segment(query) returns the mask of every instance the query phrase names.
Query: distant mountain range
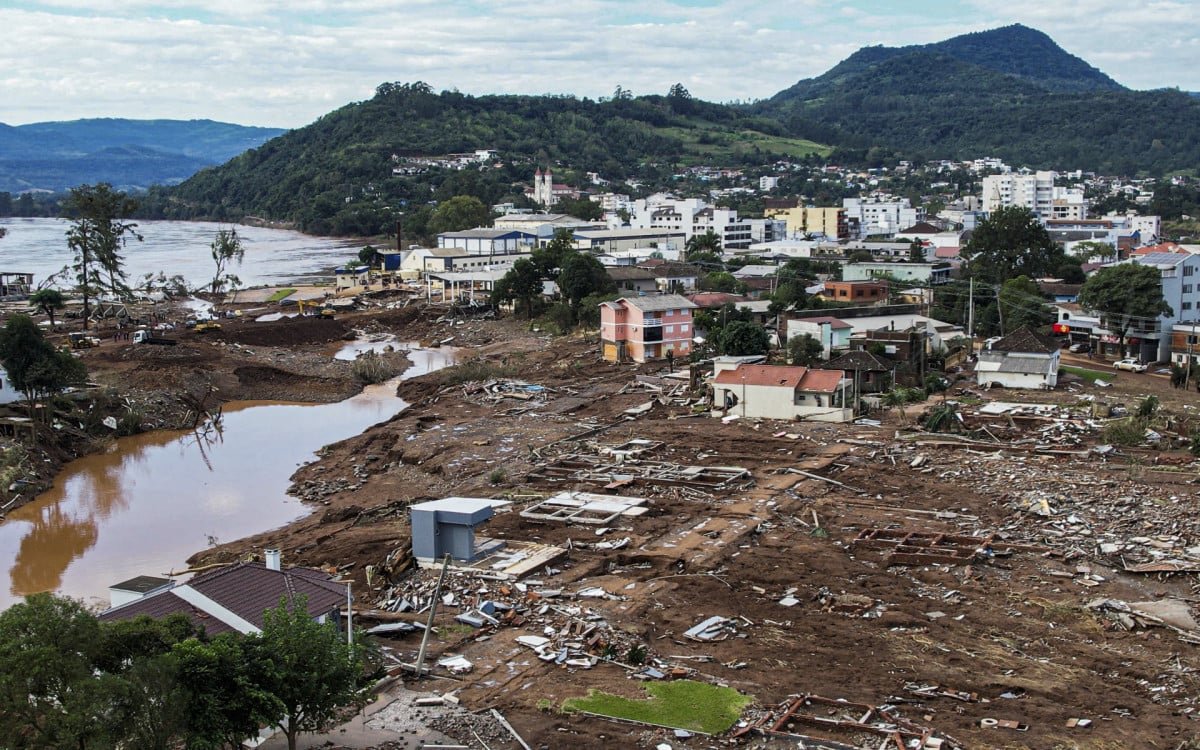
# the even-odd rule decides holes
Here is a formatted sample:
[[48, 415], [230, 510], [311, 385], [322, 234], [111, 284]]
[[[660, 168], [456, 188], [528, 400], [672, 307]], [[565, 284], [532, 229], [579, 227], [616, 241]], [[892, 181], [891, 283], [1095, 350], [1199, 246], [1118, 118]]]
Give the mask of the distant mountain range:
[[1177, 90], [1131, 91], [1057, 45], [1042, 32], [1018, 25], [993, 30], [965, 35], [934, 44], [895, 48], [871, 47], [861, 49], [823, 75], [802, 81], [753, 107], [756, 113], [779, 120], [790, 132], [805, 132], [835, 144], [860, 147], [883, 146], [917, 157], [962, 158], [995, 155], [1020, 165], [1086, 169], [1127, 174], [1160, 174], [1194, 167], [1200, 160], [1200, 101]]
[[244, 126], [205, 120], [140, 120], [104, 118], [10, 126], [0, 123], [0, 191], [15, 192], [30, 190], [61, 191], [80, 184], [104, 181], [125, 190], [140, 190], [151, 186], [177, 184], [203, 168], [219, 164], [286, 131], [280, 129]]
[[[429, 202], [468, 193], [489, 204], [514, 199], [536, 166], [554, 165], [556, 175], [583, 185], [588, 170], [614, 180], [636, 177], [653, 186], [672, 185], [672, 175], [688, 165], [757, 166], [782, 158], [829, 157], [843, 164], [873, 165], [898, 157], [915, 160], [1001, 157], [1015, 166], [1093, 170], [1111, 174], [1160, 176], [1200, 165], [1200, 99], [1178, 90], [1133, 91], [1066, 51], [1040, 31], [1017, 25], [913, 47], [865, 47], [819, 77], [800, 81], [767, 100], [750, 105], [722, 105], [695, 100], [678, 86], [667, 96], [617, 96], [600, 102], [568, 96], [470, 96], [455, 92], [435, 93], [422, 83], [381, 85], [372, 99], [350, 104], [169, 189], [150, 191], [144, 210], [162, 217], [234, 219], [247, 214], [293, 223], [313, 233], [370, 235], [390, 229], [402, 209], [406, 226], [420, 236]], [[446, 154], [483, 148], [500, 150], [504, 168], [393, 175], [391, 167], [406, 156]]]

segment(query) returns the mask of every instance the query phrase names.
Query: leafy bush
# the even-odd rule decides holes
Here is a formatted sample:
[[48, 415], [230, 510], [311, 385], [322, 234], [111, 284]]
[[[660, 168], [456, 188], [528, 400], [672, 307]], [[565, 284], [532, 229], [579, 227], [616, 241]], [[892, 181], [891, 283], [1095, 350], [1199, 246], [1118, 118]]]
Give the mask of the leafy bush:
[[1106, 442], [1114, 445], [1131, 446], [1141, 444], [1145, 438], [1146, 423], [1141, 419], [1134, 417], [1111, 421], [1104, 427], [1103, 436]]

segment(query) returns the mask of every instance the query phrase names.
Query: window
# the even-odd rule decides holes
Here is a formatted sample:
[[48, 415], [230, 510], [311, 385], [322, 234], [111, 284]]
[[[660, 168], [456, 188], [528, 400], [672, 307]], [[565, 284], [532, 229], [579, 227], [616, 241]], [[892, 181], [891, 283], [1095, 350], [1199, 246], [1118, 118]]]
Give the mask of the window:
[[673, 334], [674, 332], [675, 326], [673, 325], [669, 325], [665, 327], [665, 332], [668, 334]]
[[1190, 276], [1194, 275], [1195, 268], [1193, 266], [1185, 264], [1183, 270], [1183, 276]]
[[1193, 289], [1193, 284], [1184, 284], [1182, 287], [1182, 293], [1189, 294], [1187, 293], [1192, 293]]
[[673, 317], [675, 313], [675, 311], [670, 309], [666, 311], [665, 316], [666, 317]]
[[1183, 302], [1180, 307], [1184, 310], [1188, 310], [1192, 309], [1192, 303], [1190, 302]]

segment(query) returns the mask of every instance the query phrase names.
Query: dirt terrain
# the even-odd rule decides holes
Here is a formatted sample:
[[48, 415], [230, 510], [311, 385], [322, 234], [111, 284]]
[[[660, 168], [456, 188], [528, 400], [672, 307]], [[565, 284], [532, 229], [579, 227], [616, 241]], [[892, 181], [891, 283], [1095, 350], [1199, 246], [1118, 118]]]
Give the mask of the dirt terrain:
[[[198, 553], [190, 562], [202, 566], [281, 548], [285, 562], [337, 569], [353, 580], [361, 624], [425, 619], [399, 605], [406, 598], [419, 610], [431, 599], [438, 571], [415, 568], [410, 557], [409, 504], [451, 496], [505, 498], [512, 502], [479, 532], [510, 544], [557, 545], [563, 555], [516, 581], [490, 573], [451, 572], [438, 607], [428, 664], [456, 654], [471, 662], [464, 674], [435, 665], [432, 679], [406, 681], [408, 689], [453, 694], [465, 711], [432, 727], [472, 747], [518, 747], [486, 712], [496, 707], [532, 747], [797, 746], [797, 739], [764, 733], [789, 695], [811, 695], [881, 708], [957, 748], [1187, 748], [1200, 731], [1193, 716], [1200, 697], [1195, 616], [1200, 524], [1195, 514], [1197, 466], [1171, 437], [1189, 430], [1195, 395], [1173, 390], [1161, 376], [1120, 374], [1108, 389], [1075, 380], [1050, 393], [979, 391], [962, 380], [946, 396], [961, 403], [967, 435], [931, 435], [913, 426], [928, 403], [881, 415], [882, 424], [842, 425], [713, 419], [703, 410], [703, 390], [669, 378], [661, 365], [615, 365], [600, 361], [594, 333], [551, 338], [516, 320], [439, 320], [441, 312], [407, 308], [344, 315], [335, 320], [232, 321], [217, 334], [179, 333], [176, 347], [134, 347], [113, 341], [84, 355], [98, 382], [142, 392], [147, 403], [216, 386], [215, 401], [254, 398], [334, 400], [361, 387], [333, 353], [359, 330], [461, 346], [459, 366], [403, 382], [398, 393], [413, 405], [387, 422], [326, 449], [294, 475], [292, 492], [312, 503], [314, 513], [281, 529]], [[753, 698], [731, 735], [679, 737], [673, 730], [560, 711], [562, 703], [596, 689], [637, 699], [645, 694], [637, 677], [690, 679], [729, 686]], [[808, 718], [779, 721], [779, 732], [806, 737], [807, 747], [898, 747], [888, 730], [851, 724], [862, 711], [813, 701]], [[521, 516], [537, 500], [567, 490], [645, 498], [648, 511], [597, 526]], [[1172, 415], [1156, 447], [1108, 448], [1091, 402], [1135, 408], [1145, 393], [1157, 393]], [[421, 637], [417, 633], [383, 638], [385, 666], [414, 662]], [[713, 640], [689, 638], [684, 632], [713, 615], [724, 618]], [[517, 636], [544, 637], [564, 658], [543, 659]], [[980, 412], [990, 401], [1044, 405], [998, 414]], [[466, 623], [486, 601], [502, 605], [480, 628]], [[646, 449], [618, 457], [606, 452], [633, 439]]]
[[[1129, 573], [1123, 568], [1200, 545], [1200, 524], [1193, 521], [1197, 472], [1187, 452], [1139, 448], [1097, 453], [1098, 430], [1084, 426], [1073, 432], [1050, 417], [988, 417], [995, 445], [964, 444], [904, 427], [893, 413], [879, 426], [729, 422], [698, 414], [685, 388], [634, 384], [637, 374], [662, 375], [660, 366], [613, 365], [599, 361], [593, 335], [549, 339], [502, 320], [426, 327], [425, 338], [452, 334], [475, 342], [468, 365], [404, 382], [399, 393], [414, 405], [388, 422], [332, 447], [295, 474], [293, 492], [317, 504], [316, 512], [288, 527], [199, 554], [192, 562], [202, 565], [279, 545], [290, 563], [335, 567], [353, 578], [360, 608], [381, 608], [404, 595], [427, 596], [437, 573], [409, 567], [407, 505], [446, 496], [507, 497], [514, 505], [485, 526], [488, 537], [571, 548], [565, 556], [530, 577], [524, 590], [465, 574], [450, 574], [455, 603], [439, 611], [431, 658], [460, 653], [473, 664], [468, 675], [447, 674], [408, 687], [454, 692], [472, 712], [497, 707], [534, 747], [681, 744], [670, 730], [560, 712], [563, 701], [597, 689], [630, 697], [642, 696], [637, 666], [600, 661], [589, 668], [544, 662], [515, 638], [559, 631], [570, 616], [604, 624], [603, 642], [618, 663], [637, 645], [660, 670], [733, 687], [755, 699], [742, 718], [751, 725], [793, 694], [815, 695], [874, 706], [889, 705], [959, 747], [1064, 748], [1179, 748], [1196, 734], [1197, 634], [1136, 614], [1131, 618], [1098, 602], [1195, 602], [1194, 573]], [[748, 476], [722, 487], [545, 475], [545, 467], [635, 439], [662, 444], [631, 462], [747, 468]], [[648, 497], [649, 513], [619, 520], [601, 537], [593, 526], [523, 518], [515, 511], [562, 489]], [[1141, 393], [1156, 392], [1182, 410], [1191, 395], [1172, 391], [1161, 377], [1121, 375], [1112, 389], [1070, 383], [1053, 394], [989, 392], [981, 400], [1076, 404], [1089, 397], [1135, 405]], [[888, 541], [856, 542], [862, 533], [876, 531], [971, 537], [964, 549], [896, 565]], [[509, 603], [517, 616], [478, 630], [453, 619], [486, 598]], [[789, 731], [878, 748], [879, 735], [792, 723]], [[729, 619], [728, 639], [698, 643], [682, 633], [714, 614]], [[533, 400], [495, 395], [480, 385], [513, 379], [545, 387]], [[414, 660], [418, 635], [385, 640], [394, 662]], [[1071, 438], [1031, 442], [1048, 424]], [[752, 731], [735, 741], [756, 746], [778, 742]], [[961, 386], [949, 395], [978, 403], [979, 394]], [[714, 746], [726, 741], [693, 736], [684, 746]]]

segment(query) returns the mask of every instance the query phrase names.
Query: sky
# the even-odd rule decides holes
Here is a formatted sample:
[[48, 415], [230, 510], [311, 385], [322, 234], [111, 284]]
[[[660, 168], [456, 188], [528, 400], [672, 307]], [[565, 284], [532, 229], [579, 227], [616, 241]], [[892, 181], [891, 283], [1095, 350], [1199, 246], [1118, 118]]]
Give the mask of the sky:
[[465, 93], [571, 94], [596, 98], [610, 95], [618, 85], [636, 94], [663, 93], [679, 81], [696, 97], [714, 101], [763, 99], [803, 78], [818, 75], [863, 46], [925, 43], [1018, 22], [1045, 32], [1063, 47], [1132, 89], [1173, 87], [1200, 92], [1200, 0], [569, 0], [145, 0], [0, 0], [0, 121], [9, 125], [90, 117], [209, 119], [251, 125], [297, 128], [344, 104], [369, 98], [379, 83], [425, 81], [436, 90], [456, 89]]

